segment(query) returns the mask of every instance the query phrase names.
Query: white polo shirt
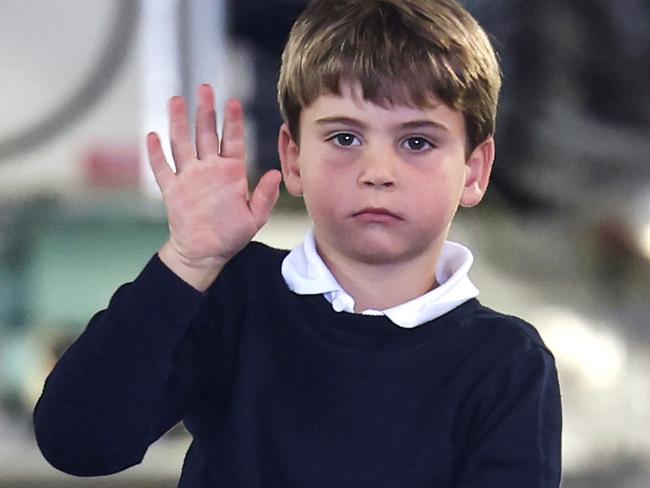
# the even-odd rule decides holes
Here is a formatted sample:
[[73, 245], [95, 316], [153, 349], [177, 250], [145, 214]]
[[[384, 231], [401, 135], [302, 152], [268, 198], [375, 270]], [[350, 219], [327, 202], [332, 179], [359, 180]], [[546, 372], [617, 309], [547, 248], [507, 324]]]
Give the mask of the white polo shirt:
[[[412, 300], [384, 310], [363, 310], [361, 314], [372, 315], [385, 315], [396, 325], [406, 328], [413, 328], [441, 316], [469, 300], [478, 296], [479, 292], [469, 278], [468, 273], [473, 261], [473, 256], [470, 250], [463, 245], [445, 240], [436, 268], [436, 279], [439, 285], [434, 289]], [[295, 247], [283, 260], [281, 273], [290, 290], [297, 294], [304, 295], [322, 294], [329, 301], [336, 312], [354, 313], [354, 299], [338, 283], [317, 252], [313, 230], [309, 230], [303, 243]]]

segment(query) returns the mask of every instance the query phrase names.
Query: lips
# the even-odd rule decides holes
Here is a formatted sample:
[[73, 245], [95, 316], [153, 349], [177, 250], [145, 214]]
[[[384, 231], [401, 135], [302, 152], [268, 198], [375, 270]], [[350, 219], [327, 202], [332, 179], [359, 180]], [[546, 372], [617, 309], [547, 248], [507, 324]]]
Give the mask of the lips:
[[392, 212], [385, 208], [381, 207], [366, 207], [354, 213], [353, 217], [362, 219], [363, 220], [381, 222], [395, 221], [399, 221], [404, 220], [401, 216]]

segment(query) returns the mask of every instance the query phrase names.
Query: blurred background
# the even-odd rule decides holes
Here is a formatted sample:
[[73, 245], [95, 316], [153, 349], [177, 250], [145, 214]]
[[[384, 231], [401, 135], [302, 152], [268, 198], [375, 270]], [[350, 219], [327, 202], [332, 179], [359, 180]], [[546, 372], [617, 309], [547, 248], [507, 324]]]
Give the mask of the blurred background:
[[[247, 130], [251, 180], [278, 164], [275, 143], [280, 121], [275, 100], [275, 84], [283, 40], [305, 0], [93, 0], [56, 0], [4, 0], [0, 20], [0, 99], [3, 113], [0, 122], [0, 487], [175, 486], [189, 439], [180, 425], [152, 447], [142, 465], [110, 478], [74, 479], [49, 467], [36, 449], [31, 428], [31, 412], [45, 377], [59, 354], [81, 332], [94, 311], [104, 308], [116, 286], [133, 278], [166, 238], [163, 206], [141, 155], [145, 132], [153, 130], [166, 135], [166, 103], [173, 93], [191, 97], [201, 81], [215, 84], [221, 104], [228, 96], [243, 99], [249, 122]], [[476, 261], [472, 274], [485, 304], [532, 321], [557, 357], [564, 401], [564, 488], [647, 488], [650, 484], [650, 46], [650, 3], [646, 0], [465, 0], [465, 4], [492, 35], [502, 61], [505, 80], [497, 136], [497, 159], [491, 189], [481, 207], [459, 213], [452, 236], [475, 251]], [[301, 204], [284, 195], [272, 219], [257, 238], [275, 246], [289, 247], [299, 243], [309, 224]]]

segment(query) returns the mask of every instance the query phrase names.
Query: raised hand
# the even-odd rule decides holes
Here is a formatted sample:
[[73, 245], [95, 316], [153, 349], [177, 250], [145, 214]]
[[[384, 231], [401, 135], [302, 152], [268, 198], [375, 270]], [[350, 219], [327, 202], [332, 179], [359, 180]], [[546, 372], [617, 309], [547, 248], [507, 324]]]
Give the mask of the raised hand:
[[150, 164], [157, 183], [162, 192], [169, 222], [170, 236], [159, 252], [159, 257], [168, 267], [189, 284], [202, 291], [208, 288], [228, 261], [247, 244], [267, 221], [279, 195], [280, 172], [272, 169], [263, 176], [250, 196], [245, 163], [244, 124], [242, 107], [237, 100], [227, 102], [222, 141], [217, 134], [213, 91], [209, 85], [200, 85], [198, 92], [198, 105], [196, 119], [195, 144], [191, 138], [185, 100], [181, 97], [172, 97], [170, 101], [170, 135], [173, 158], [176, 166], [176, 173], [171, 169], [165, 159], [158, 136], [154, 133], [148, 133], [147, 140]]

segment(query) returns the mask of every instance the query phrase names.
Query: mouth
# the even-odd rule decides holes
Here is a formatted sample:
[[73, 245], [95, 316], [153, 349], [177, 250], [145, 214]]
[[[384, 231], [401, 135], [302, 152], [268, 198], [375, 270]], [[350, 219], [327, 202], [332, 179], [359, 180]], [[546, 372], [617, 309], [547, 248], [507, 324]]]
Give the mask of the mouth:
[[382, 222], [399, 221], [405, 220], [401, 216], [392, 212], [387, 209], [380, 207], [366, 207], [354, 213], [352, 216], [359, 219], [366, 221], [384, 223]]

